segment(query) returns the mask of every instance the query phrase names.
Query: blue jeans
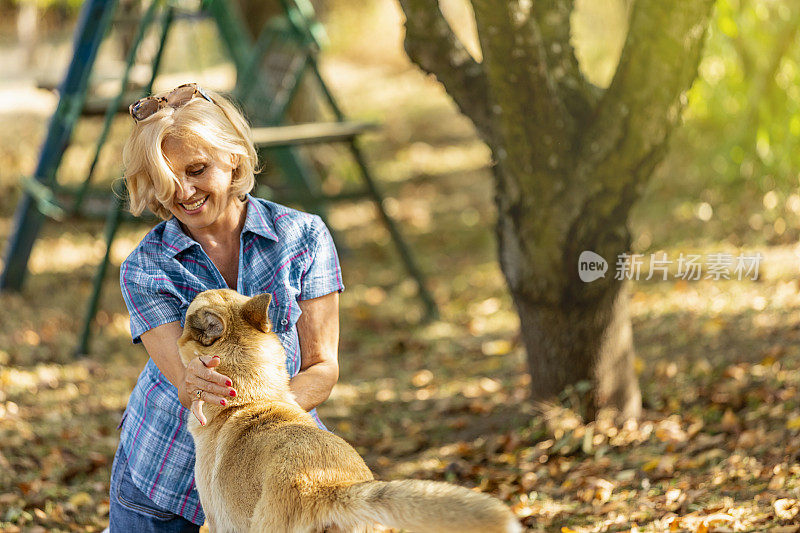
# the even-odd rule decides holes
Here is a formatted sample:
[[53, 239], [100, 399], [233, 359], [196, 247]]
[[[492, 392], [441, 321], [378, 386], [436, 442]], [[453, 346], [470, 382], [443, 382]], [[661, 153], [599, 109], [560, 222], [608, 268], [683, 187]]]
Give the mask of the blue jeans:
[[198, 526], [176, 514], [159, 507], [134, 485], [129, 472], [127, 457], [121, 444], [117, 448], [112, 467], [110, 486], [110, 533], [196, 533], [200, 530]]

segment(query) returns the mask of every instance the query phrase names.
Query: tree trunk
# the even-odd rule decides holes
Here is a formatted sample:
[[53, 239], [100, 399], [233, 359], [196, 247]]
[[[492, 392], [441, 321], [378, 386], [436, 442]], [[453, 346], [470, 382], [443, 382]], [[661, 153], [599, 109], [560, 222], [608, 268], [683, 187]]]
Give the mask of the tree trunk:
[[617, 285], [592, 306], [557, 308], [532, 301], [527, 295], [512, 291], [515, 304], [520, 316], [522, 336], [527, 352], [533, 400], [547, 400], [557, 396], [569, 385], [584, 381], [594, 384], [585, 406], [590, 418], [599, 406], [612, 406], [618, 409], [624, 418], [637, 418], [641, 409], [641, 395], [633, 367], [634, 350], [626, 290]]
[[[608, 406], [616, 408], [624, 418], [637, 418], [641, 410], [641, 394], [633, 367], [634, 349], [626, 286], [623, 281], [615, 279], [614, 268], [618, 256], [630, 250], [630, 237], [625, 217], [620, 218], [615, 209], [610, 216], [601, 220], [585, 211], [575, 218], [588, 225], [566, 232], [569, 238], [556, 240], [537, 249], [538, 262], [529, 260], [530, 240], [525, 236], [537, 231], [533, 218], [508, 202], [510, 196], [501, 184], [509, 183], [502, 164], [494, 167], [499, 215], [497, 228], [499, 260], [520, 318], [522, 337], [526, 350], [531, 381], [532, 399], [544, 401], [554, 398], [569, 385], [585, 380], [593, 385], [582, 408], [591, 418], [598, 408]], [[578, 258], [584, 250], [592, 251], [602, 256], [610, 265], [605, 277], [586, 283], [578, 275]]]
[[522, 336], [528, 356], [534, 400], [550, 399], [569, 385], [585, 380], [592, 382], [591, 411], [604, 406], [616, 407], [624, 416], [638, 416], [642, 400], [633, 368], [634, 351], [625, 284], [615, 278], [613, 268], [602, 278], [586, 283], [578, 277], [578, 259], [582, 251], [594, 251], [614, 267], [620, 254], [629, 252], [631, 240], [627, 224], [630, 211], [665, 152], [668, 137], [678, 122], [687, 91], [695, 77], [713, 0], [638, 0], [633, 5], [628, 35], [612, 84], [603, 91], [583, 78], [571, 44], [570, 19], [574, 0], [508, 1], [472, 0], [483, 57], [480, 64], [471, 59], [449, 29], [435, 0], [399, 0], [407, 18], [405, 45], [410, 58], [426, 71], [435, 74], [493, 152], [497, 207], [499, 260], [521, 319]]

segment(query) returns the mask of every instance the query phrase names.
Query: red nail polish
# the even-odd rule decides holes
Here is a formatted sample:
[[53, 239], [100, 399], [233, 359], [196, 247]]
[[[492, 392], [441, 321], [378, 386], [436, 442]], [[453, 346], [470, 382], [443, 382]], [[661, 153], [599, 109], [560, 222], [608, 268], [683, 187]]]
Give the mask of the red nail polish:
[[223, 398], [220, 402], [220, 403], [222, 406], [226, 406], [226, 402]]
[[232, 386], [232, 384], [231, 380], [226, 380], [226, 386]]
[[231, 390], [229, 394], [233, 397], [236, 396], [236, 392], [235, 390]]

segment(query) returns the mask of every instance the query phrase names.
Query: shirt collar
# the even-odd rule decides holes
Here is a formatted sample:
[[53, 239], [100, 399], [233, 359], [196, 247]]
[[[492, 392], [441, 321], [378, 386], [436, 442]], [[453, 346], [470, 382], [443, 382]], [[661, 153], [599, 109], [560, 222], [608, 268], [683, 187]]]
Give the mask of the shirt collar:
[[[255, 200], [249, 193], [247, 196], [247, 211], [246, 218], [242, 233], [248, 231], [277, 242], [279, 240], [277, 236], [272, 223], [270, 214], [261, 203]], [[166, 222], [162, 240], [173, 257], [198, 243], [184, 233], [177, 218], [173, 217]]]
[[169, 253], [174, 257], [183, 251], [195, 245], [198, 245], [198, 243], [186, 235], [183, 231], [177, 218], [173, 217], [167, 220], [163, 234], [162, 239]]
[[248, 194], [247, 199], [248, 204], [247, 209], [246, 220], [242, 232], [249, 231], [277, 242], [279, 241], [272, 222], [271, 213], [267, 210], [263, 204]]

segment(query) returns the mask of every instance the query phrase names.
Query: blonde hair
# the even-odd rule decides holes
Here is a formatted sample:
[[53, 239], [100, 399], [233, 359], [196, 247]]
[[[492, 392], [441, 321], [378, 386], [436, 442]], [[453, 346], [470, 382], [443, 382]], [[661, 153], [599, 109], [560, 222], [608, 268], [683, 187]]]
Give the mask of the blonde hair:
[[[243, 196], [252, 190], [257, 163], [257, 154], [253, 143], [251, 129], [241, 112], [226, 98], [215, 92], [205, 89], [205, 93], [212, 99], [213, 103], [197, 95], [177, 109], [165, 106], [153, 115], [135, 124], [123, 150], [124, 178], [129, 193], [130, 211], [137, 216], [147, 208], [162, 219], [169, 219], [172, 215], [166, 206], [171, 203], [179, 182], [162, 151], [162, 144], [167, 137], [174, 137], [193, 144], [219, 158], [227, 154], [234, 155], [236, 160], [230, 192], [231, 197]], [[164, 96], [171, 91], [165, 91], [154, 96]]]

